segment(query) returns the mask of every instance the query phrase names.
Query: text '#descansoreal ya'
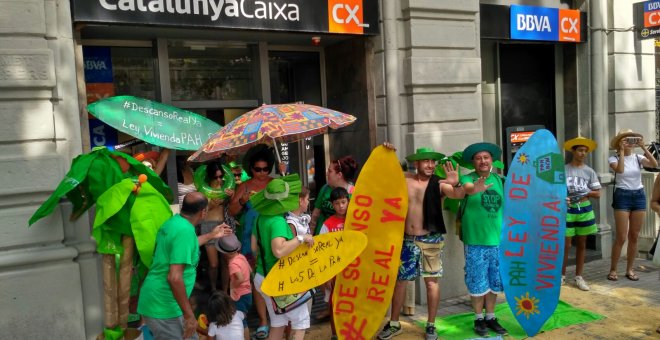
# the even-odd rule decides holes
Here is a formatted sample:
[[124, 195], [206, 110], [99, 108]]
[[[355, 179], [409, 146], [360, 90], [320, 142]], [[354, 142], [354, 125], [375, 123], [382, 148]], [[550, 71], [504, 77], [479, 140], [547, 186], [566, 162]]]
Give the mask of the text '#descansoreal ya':
[[[520, 216], [509, 216], [504, 222], [506, 238], [510, 242], [504, 252], [504, 256], [518, 259], [512, 262], [509, 271], [509, 286], [528, 286], [540, 290], [554, 287], [556, 276], [551, 272], [563, 261], [563, 254], [559, 254], [560, 246], [558, 235], [560, 226], [560, 217], [559, 200], [543, 202], [537, 202], [543, 207], [541, 216], [532, 216], [533, 220], [528, 220]], [[524, 204], [528, 197], [530, 184], [532, 179], [531, 175], [521, 176], [511, 173], [511, 186], [507, 191], [508, 199]], [[540, 237], [538, 258], [530, 258], [533, 244], [528, 242], [530, 229], [529, 224], [540, 225], [537, 236]], [[527, 267], [530, 261], [538, 261], [538, 266], [534, 277], [527, 277]]]
[[[124, 118], [121, 126], [134, 132], [139, 135], [142, 134], [165, 141], [173, 143], [182, 144], [202, 145], [210, 136], [203, 136], [199, 134], [194, 134], [186, 132], [174, 133], [163, 133], [158, 131], [157, 127], [144, 124], [140, 125], [135, 123], [128, 122]], [[180, 115], [175, 111], [171, 112], [163, 111], [147, 106], [142, 106], [136, 103], [128, 101], [124, 101], [123, 108], [134, 111], [173, 121], [180, 124], [190, 125], [194, 127], [202, 127], [202, 122], [198, 118], [188, 115]], [[160, 126], [161, 124], [157, 122], [156, 125]]]
[[[339, 274], [344, 280], [336, 284], [335, 288], [338, 298], [334, 303], [335, 313], [352, 315], [351, 322], [343, 322], [339, 327], [339, 332], [347, 339], [359, 338], [369, 320], [363, 315], [356, 315], [356, 307], [360, 308], [357, 303], [382, 304], [389, 305], [390, 301], [384, 297], [387, 287], [393, 285], [396, 279], [396, 273], [391, 277], [392, 259], [396, 249], [401, 249], [402, 243], [386, 242], [374, 242], [370, 241], [361, 256], [357, 257], [350, 265]], [[383, 230], [387, 230], [387, 223], [404, 221], [405, 215], [401, 205], [402, 197], [383, 198], [381, 204], [376, 204], [371, 196], [363, 195], [356, 195], [351, 200], [358, 208], [353, 211], [353, 219], [345, 225], [345, 230], [353, 230], [366, 232], [371, 226]], [[371, 258], [372, 263], [365, 263], [362, 259], [367, 257]], [[380, 232], [380, 230], [371, 230], [370, 235]], [[361, 281], [361, 278], [369, 278], [368, 283]], [[375, 211], [379, 207], [383, 207], [382, 211]]]

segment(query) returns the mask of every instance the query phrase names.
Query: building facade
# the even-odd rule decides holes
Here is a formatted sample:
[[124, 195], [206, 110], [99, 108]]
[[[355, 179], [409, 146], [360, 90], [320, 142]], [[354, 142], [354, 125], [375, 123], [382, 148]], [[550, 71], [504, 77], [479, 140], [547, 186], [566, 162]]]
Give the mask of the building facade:
[[[130, 95], [152, 99], [197, 112], [223, 125], [237, 116], [264, 103], [302, 102], [325, 106], [358, 116], [356, 124], [310, 140], [281, 147], [290, 161], [291, 171], [300, 171], [310, 188], [323, 184], [328, 160], [352, 153], [363, 164], [374, 146], [387, 140], [395, 144], [400, 159], [426, 145], [448, 155], [482, 139], [499, 145], [506, 151], [504, 161], [516, 150], [518, 137], [540, 125], [554, 132], [560, 143], [577, 135], [594, 138], [601, 145], [589, 160], [605, 185], [613, 181], [606, 163], [609, 140], [620, 128], [632, 128], [651, 140], [656, 137], [655, 92], [655, 60], [653, 40], [640, 40], [634, 35], [633, 1], [539, 1], [534, 4], [556, 11], [574, 10], [580, 21], [566, 21], [565, 30], [581, 35], [577, 42], [544, 37], [530, 40], [511, 31], [511, 12], [527, 1], [456, 1], [422, 0], [392, 1], [275, 1], [225, 1], [222, 7], [215, 1], [144, 0], [128, 1], [104, 0], [32, 0], [19, 2], [0, 0], [0, 98], [0, 112], [4, 112], [0, 148], [3, 223], [0, 241], [0, 288], [2, 299], [0, 328], [11, 338], [48, 335], [54, 338], [91, 339], [101, 332], [103, 307], [99, 257], [90, 236], [90, 223], [87, 215], [71, 223], [68, 218], [72, 206], [63, 201], [54, 214], [27, 228], [27, 220], [61, 181], [73, 158], [95, 146], [120, 144], [128, 139], [87, 115], [86, 103], [111, 95]], [[447, 215], [449, 229], [444, 261], [443, 298], [464, 294], [462, 244], [453, 233], [452, 216]], [[600, 233], [591, 246], [609, 257], [613, 220], [608, 200], [612, 193], [607, 189], [597, 205]], [[651, 239], [656, 228], [652, 214], [647, 220], [641, 237]], [[544, 26], [541, 20], [520, 23], [521, 27]], [[176, 184], [176, 174], [173, 170], [166, 174], [169, 184]], [[653, 174], [646, 174], [646, 185], [653, 184]]]

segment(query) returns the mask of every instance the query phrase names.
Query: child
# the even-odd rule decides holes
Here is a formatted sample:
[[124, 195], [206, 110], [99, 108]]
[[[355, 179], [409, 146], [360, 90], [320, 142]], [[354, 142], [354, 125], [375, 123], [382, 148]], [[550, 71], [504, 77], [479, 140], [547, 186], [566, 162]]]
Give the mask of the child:
[[[235, 234], [230, 235], [219, 239], [216, 243], [216, 248], [226, 259], [228, 263], [229, 278], [230, 296], [235, 304], [236, 311], [246, 316], [252, 304], [252, 289], [250, 281], [250, 277], [251, 271], [250, 266], [245, 256], [240, 253], [241, 248], [241, 244]], [[246, 318], [242, 318], [242, 322], [244, 331], [244, 339], [249, 340], [249, 331]]]
[[[309, 197], [310, 191], [307, 187], [302, 187], [299, 196], [299, 205], [298, 209], [291, 211], [286, 214], [286, 220], [293, 232], [295, 230], [295, 235], [300, 235], [311, 234], [309, 224], [311, 220], [311, 216], [306, 213], [308, 209], [309, 205]], [[310, 314], [312, 309], [313, 299], [310, 299], [307, 303], [307, 307]]]
[[[332, 190], [330, 196], [330, 200], [335, 211], [335, 214], [325, 220], [320, 230], [320, 234], [323, 234], [331, 232], [342, 231], [344, 228], [344, 224], [349, 201], [349, 193], [344, 187], [337, 187]], [[325, 284], [326, 288], [325, 291], [325, 301], [328, 303], [331, 320], [332, 339], [336, 339], [336, 332], [332, 318], [332, 303], [331, 298], [334, 287], [334, 278]]]
[[217, 340], [232, 340], [239, 339], [244, 336], [244, 329], [243, 322], [245, 318], [245, 314], [241, 311], [236, 309], [234, 302], [229, 295], [222, 291], [217, 291], [209, 298], [208, 305], [208, 317], [209, 325], [207, 331], [198, 326], [197, 331], [202, 334], [207, 335]]
[[344, 187], [338, 187], [333, 189], [330, 196], [330, 200], [335, 211], [335, 214], [324, 221], [323, 225], [319, 234], [324, 234], [329, 232], [342, 231], [343, 229], [345, 219], [349, 201], [349, 193]]

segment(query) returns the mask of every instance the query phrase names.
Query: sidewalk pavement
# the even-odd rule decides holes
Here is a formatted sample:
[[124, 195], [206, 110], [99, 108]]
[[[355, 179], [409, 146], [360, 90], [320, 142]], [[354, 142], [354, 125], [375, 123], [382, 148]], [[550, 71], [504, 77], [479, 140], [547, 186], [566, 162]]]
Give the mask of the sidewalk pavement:
[[[575, 268], [574, 264], [567, 267], [566, 285], [562, 286], [560, 299], [574, 306], [604, 315], [605, 319], [590, 323], [571, 326], [538, 334], [534, 339], [660, 339], [660, 335], [654, 331], [660, 326], [660, 269], [648, 260], [636, 259], [634, 270], [640, 277], [639, 281], [628, 280], [625, 276], [625, 258], [618, 263], [618, 281], [607, 281], [610, 264], [610, 259], [595, 260], [585, 264], [583, 276], [592, 290], [585, 292], [580, 290], [573, 284]], [[414, 325], [416, 321], [426, 321], [428, 313], [425, 306], [417, 305], [413, 316], [401, 316], [404, 333], [394, 339], [400, 340], [424, 338], [423, 329]], [[470, 299], [468, 295], [459, 297], [441, 300], [437, 314], [438, 317], [460, 313], [467, 313], [472, 311]], [[329, 339], [329, 322], [313, 324], [305, 339]], [[504, 295], [499, 295], [497, 303], [506, 303]], [[390, 319], [386, 316], [383, 323]]]

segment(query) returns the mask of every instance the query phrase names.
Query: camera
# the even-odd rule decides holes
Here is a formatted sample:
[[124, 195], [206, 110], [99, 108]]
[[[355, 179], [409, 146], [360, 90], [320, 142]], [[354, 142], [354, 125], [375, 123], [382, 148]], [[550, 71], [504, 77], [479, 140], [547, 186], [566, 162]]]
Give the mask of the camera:
[[637, 145], [641, 140], [641, 138], [639, 137], [626, 137], [625, 139], [625, 143], [629, 145]]

